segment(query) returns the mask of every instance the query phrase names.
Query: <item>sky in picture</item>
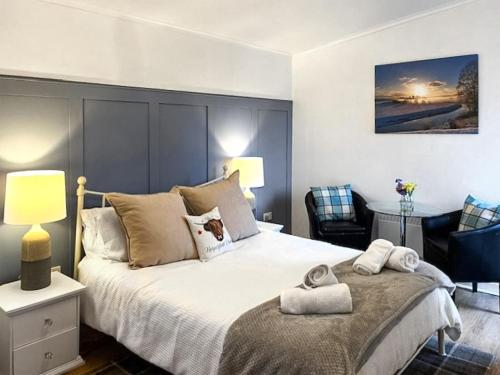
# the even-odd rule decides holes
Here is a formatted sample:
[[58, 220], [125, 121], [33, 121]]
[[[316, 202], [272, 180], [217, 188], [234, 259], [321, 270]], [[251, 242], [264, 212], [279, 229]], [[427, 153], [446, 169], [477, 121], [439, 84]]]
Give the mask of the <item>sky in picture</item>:
[[417, 97], [425, 100], [429, 103], [436, 102], [457, 102], [457, 92], [456, 88], [460, 72], [468, 63], [477, 59], [477, 55], [462, 56], [427, 60], [383, 65], [376, 66], [375, 77], [375, 96], [376, 100], [402, 100], [415, 98]]

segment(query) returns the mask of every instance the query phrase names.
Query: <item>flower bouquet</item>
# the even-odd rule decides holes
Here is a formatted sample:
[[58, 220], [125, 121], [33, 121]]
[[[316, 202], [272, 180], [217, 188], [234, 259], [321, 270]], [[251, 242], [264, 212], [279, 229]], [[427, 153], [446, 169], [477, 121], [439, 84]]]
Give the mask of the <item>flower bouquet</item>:
[[395, 180], [396, 186], [396, 192], [401, 195], [400, 203], [402, 211], [407, 212], [412, 212], [414, 207], [413, 202], [413, 194], [416, 189], [417, 184], [412, 182], [403, 182], [403, 180], [399, 178]]

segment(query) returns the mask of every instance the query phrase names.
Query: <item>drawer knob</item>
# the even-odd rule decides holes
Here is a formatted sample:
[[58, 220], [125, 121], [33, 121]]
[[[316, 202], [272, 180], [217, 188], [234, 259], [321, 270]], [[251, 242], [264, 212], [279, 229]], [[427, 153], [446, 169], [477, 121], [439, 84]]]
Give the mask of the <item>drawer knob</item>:
[[49, 318], [48, 318], [44, 320], [44, 323], [46, 327], [51, 327], [53, 324], [53, 320]]
[[47, 359], [49, 360], [53, 359], [53, 353], [51, 352], [46, 352], [44, 356], [46, 360]]

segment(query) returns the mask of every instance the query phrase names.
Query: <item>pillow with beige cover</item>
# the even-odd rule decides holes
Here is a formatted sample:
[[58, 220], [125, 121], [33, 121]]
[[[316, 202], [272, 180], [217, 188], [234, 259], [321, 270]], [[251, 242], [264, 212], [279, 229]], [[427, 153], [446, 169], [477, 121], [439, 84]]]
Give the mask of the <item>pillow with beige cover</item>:
[[179, 192], [184, 198], [188, 207], [192, 214], [197, 215], [201, 215], [212, 210], [214, 208], [218, 206], [221, 217], [227, 228], [232, 240], [235, 241], [260, 233], [250, 207], [244, 196], [239, 184], [239, 171], [236, 171], [224, 181], [201, 187], [178, 187]]
[[194, 242], [184, 218], [187, 212], [182, 199], [178, 194], [164, 193], [145, 195], [132, 195], [117, 193], [108, 193], [106, 198], [114, 208], [121, 221], [126, 235], [129, 260], [130, 266], [138, 268], [175, 262], [180, 260], [197, 258], [197, 251]]
[[[174, 185], [170, 190], [169, 193], [171, 193], [181, 195], [181, 189], [186, 188], [198, 188], [217, 184], [224, 181], [223, 179], [214, 179], [205, 183], [193, 186], [178, 185]], [[194, 213], [189, 206], [188, 202], [184, 199], [184, 203], [189, 214], [193, 216]]]

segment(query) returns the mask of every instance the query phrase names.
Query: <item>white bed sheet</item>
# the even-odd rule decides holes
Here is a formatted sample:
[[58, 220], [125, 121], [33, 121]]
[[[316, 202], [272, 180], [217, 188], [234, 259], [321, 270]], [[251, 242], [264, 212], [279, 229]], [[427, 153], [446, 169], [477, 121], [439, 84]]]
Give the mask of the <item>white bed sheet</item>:
[[[306, 270], [322, 262], [333, 265], [358, 255], [359, 251], [269, 231], [264, 232], [236, 243], [237, 250], [222, 255], [207, 262], [191, 260], [135, 270], [128, 269], [127, 264], [86, 257], [79, 264], [79, 280], [87, 286], [82, 301], [82, 319], [86, 324], [112, 336], [141, 357], [175, 374], [216, 374], [225, 336], [229, 327], [241, 314], [278, 295], [283, 289], [299, 285]], [[434, 291], [423, 300], [387, 335], [359, 373], [365, 375], [394, 373], [411, 357], [418, 345], [440, 327], [449, 326], [460, 328], [461, 322], [458, 312], [446, 291], [439, 289]]]

